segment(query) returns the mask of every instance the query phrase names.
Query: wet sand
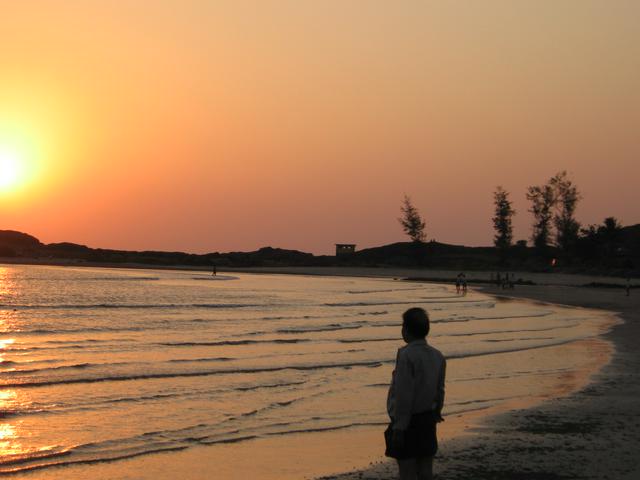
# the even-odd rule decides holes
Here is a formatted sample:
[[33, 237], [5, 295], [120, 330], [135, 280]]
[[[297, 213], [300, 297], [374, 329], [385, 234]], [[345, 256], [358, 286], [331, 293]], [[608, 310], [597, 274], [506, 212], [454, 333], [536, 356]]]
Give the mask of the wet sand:
[[[523, 479], [596, 478], [633, 479], [640, 478], [639, 440], [640, 436], [640, 384], [639, 380], [640, 355], [637, 344], [640, 340], [640, 293], [637, 289], [627, 298], [622, 289], [602, 289], [577, 287], [593, 282], [622, 284], [623, 279], [555, 274], [522, 274], [522, 278], [540, 284], [535, 286], [519, 286], [514, 290], [505, 291], [494, 287], [485, 287], [480, 290], [491, 295], [525, 298], [547, 302], [619, 312], [626, 323], [615, 326], [605, 337], [616, 349], [611, 362], [591, 379], [577, 379], [582, 387], [577, 392], [544, 401], [536, 407], [527, 409], [514, 405], [514, 410], [488, 418], [478, 415], [472, 431], [443, 442], [434, 468], [440, 479]], [[221, 478], [231, 478], [231, 472], [220, 472], [213, 457], [202, 463], [202, 452], [184, 451], [162, 461], [163, 456], [149, 455], [130, 462], [128, 475], [123, 477], [119, 462], [102, 464], [96, 478], [139, 478], [150, 473], [157, 478], [185, 474], [185, 465], [190, 478], [208, 478], [211, 473], [217, 471]], [[332, 269], [287, 268], [283, 269], [264, 269], [272, 273], [315, 275], [377, 276], [397, 278], [418, 277], [436, 281], [455, 277], [456, 272], [397, 269]], [[327, 439], [326, 449], [308, 451], [302, 447], [293, 461], [324, 464], [324, 474], [335, 470], [328, 465], [336, 452], [344, 455], [345, 450], [337, 438]], [[395, 463], [384, 461], [364, 470], [316, 478], [339, 480], [366, 479], [377, 480], [397, 478]], [[244, 458], [255, 458], [255, 447], [265, 451], [264, 468], [269, 469], [269, 461], [281, 462], [276, 451], [249, 444], [250, 449], [238, 462], [242, 467]], [[371, 433], [364, 432], [354, 445], [366, 446], [369, 452], [371, 442], [381, 442], [381, 434], [371, 438]], [[472, 272], [467, 279], [489, 280], [489, 272]], [[454, 418], [449, 418], [445, 426], [461, 431]], [[263, 269], [242, 269], [256, 274]], [[570, 380], [575, 384], [576, 379], [568, 379], [567, 388], [572, 391]], [[353, 463], [359, 468], [369, 462]]]
[[[582, 389], [565, 397], [550, 399], [533, 408], [514, 410], [485, 420], [469, 434], [442, 443], [435, 465], [435, 473], [441, 480], [484, 479], [510, 480], [567, 479], [640, 479], [640, 347], [640, 294], [626, 297], [622, 289], [601, 289], [555, 285], [551, 286], [524, 286], [508, 292], [492, 287], [482, 289], [485, 293], [619, 312], [624, 322], [614, 327], [605, 337], [613, 343], [616, 349], [611, 361]], [[386, 460], [366, 470], [325, 477], [326, 480], [377, 480], [397, 478], [395, 463]]]

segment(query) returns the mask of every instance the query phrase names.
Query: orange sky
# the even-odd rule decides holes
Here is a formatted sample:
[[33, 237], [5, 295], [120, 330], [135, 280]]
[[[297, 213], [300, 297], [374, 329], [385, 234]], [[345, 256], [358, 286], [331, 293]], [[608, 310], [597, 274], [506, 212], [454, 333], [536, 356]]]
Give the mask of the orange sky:
[[570, 0], [434, 2], [422, 1], [275, 0], [235, 1], [156, 0], [128, 2], [27, 0], [3, 3], [0, 18], [0, 153], [7, 145], [19, 151], [30, 175], [13, 187], [0, 191], [0, 228], [26, 231], [46, 242], [69, 241], [107, 248], [178, 250], [200, 252], [256, 249], [268, 245], [330, 254], [335, 242], [354, 242], [361, 248], [405, 239], [397, 221], [402, 195], [408, 193], [427, 221], [427, 237], [450, 243], [485, 245], [492, 243], [492, 192], [498, 183], [511, 192], [517, 210], [515, 239], [529, 237], [530, 214], [524, 197], [526, 186], [543, 182], [560, 170], [567, 169], [585, 197], [578, 208], [579, 221], [589, 225], [613, 214], [625, 224], [640, 223], [638, 126], [640, 122], [640, 2]]

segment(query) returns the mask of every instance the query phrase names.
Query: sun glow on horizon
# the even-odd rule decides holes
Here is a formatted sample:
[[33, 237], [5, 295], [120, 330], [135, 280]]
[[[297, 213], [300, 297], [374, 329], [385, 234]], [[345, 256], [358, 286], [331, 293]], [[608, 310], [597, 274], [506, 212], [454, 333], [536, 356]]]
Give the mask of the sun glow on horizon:
[[34, 135], [22, 128], [15, 127], [9, 128], [0, 124], [0, 194], [17, 194], [24, 190], [33, 183], [39, 170], [40, 146]]
[[461, 9], [457, 2], [361, 2], [306, 2], [265, 0], [251, 4], [226, 0], [107, 2], [61, 0], [38, 2], [3, 2], [0, 18], [5, 48], [0, 58], [0, 228], [32, 233], [47, 242], [67, 241], [126, 250], [252, 251], [267, 245], [331, 255], [335, 240], [358, 244], [361, 249], [405, 239], [396, 219], [404, 191], [410, 194], [427, 222], [427, 235], [441, 242], [479, 246], [493, 243], [492, 192], [498, 184], [511, 193], [514, 207], [514, 240], [529, 238], [532, 228], [526, 189], [543, 183], [558, 171], [567, 170], [583, 195], [575, 217], [586, 226], [613, 215], [627, 225], [640, 222], [636, 180], [640, 174], [640, 147], [634, 125], [640, 124], [640, 91], [637, 87], [640, 53], [640, 2], [622, 2], [613, 9], [596, 0], [557, 2], [469, 2]]
[[24, 161], [18, 153], [10, 149], [0, 148], [0, 189], [9, 189], [18, 185], [22, 179], [24, 171]]

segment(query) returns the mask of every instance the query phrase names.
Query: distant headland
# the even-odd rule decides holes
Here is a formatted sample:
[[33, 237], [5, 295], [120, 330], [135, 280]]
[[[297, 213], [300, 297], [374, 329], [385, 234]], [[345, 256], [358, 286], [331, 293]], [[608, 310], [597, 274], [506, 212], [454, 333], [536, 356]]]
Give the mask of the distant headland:
[[640, 277], [640, 224], [621, 228], [614, 240], [593, 238], [569, 257], [558, 248], [548, 247], [543, 251], [519, 242], [506, 252], [495, 247], [470, 247], [434, 242], [401, 242], [334, 255], [316, 255], [300, 251], [266, 247], [250, 252], [237, 252], [196, 254], [183, 252], [133, 251], [93, 248], [69, 242], [45, 244], [32, 235], [12, 230], [0, 230], [0, 261], [8, 263], [19, 263], [130, 266], [210, 268], [285, 267], [383, 267], [432, 268], [452, 270], [482, 270], [561, 271], [569, 273], [585, 273]]

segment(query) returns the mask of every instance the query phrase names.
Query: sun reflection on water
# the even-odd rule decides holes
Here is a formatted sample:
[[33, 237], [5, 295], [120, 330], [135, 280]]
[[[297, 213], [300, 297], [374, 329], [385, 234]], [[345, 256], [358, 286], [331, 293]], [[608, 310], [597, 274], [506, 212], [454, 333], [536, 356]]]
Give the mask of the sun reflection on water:
[[16, 286], [14, 278], [14, 272], [6, 267], [0, 267], [0, 299], [5, 296], [13, 293]]
[[67, 449], [62, 449], [52, 445], [38, 446], [25, 444], [25, 439], [31, 437], [31, 435], [20, 420], [12, 422], [6, 418], [9, 417], [16, 411], [28, 403], [23, 399], [19, 398], [18, 393], [12, 389], [0, 390], [0, 422], [5, 419], [4, 423], [0, 423], [0, 477], [4, 473], [10, 473], [16, 464], [24, 462], [29, 462], [39, 458], [47, 457], [53, 454], [64, 453]]
[[0, 267], [0, 305], [3, 305], [0, 308], [0, 333], [5, 333], [19, 330], [17, 323], [17, 316], [18, 312], [11, 306], [19, 296], [19, 292], [21, 288], [19, 283], [16, 279], [16, 275], [14, 271], [6, 267]]
[[13, 441], [15, 438], [15, 429], [12, 425], [8, 424], [0, 424], [0, 457], [4, 457], [10, 455], [14, 455], [18, 454], [22, 451], [21, 446], [17, 446]]
[[[22, 444], [18, 440], [16, 425], [9, 423], [0, 423], [0, 458], [4, 458], [9, 455], [14, 456], [23, 453], [24, 449]], [[15, 401], [17, 395], [14, 390], [2, 390], [0, 393], [0, 419], [4, 418], [7, 411], [11, 411], [11, 406]]]
[[[14, 338], [11, 338], [7, 339], [0, 339], [0, 365], [1, 365], [6, 362], [5, 355], [6, 355], [5, 348], [9, 345], [13, 344], [16, 340]], [[1, 398], [0, 396], [0, 400], [1, 402]]]
[[[0, 459], [13, 458], [17, 455], [22, 455], [25, 453], [24, 446], [19, 439], [19, 423], [10, 423], [6, 421], [0, 424]], [[6, 304], [10, 303], [10, 299], [15, 298], [17, 286], [11, 270], [5, 267], [0, 267], [0, 304]], [[0, 390], [0, 422], [5, 419], [15, 410], [15, 406], [18, 400], [16, 391], [12, 389]], [[0, 332], [10, 332], [15, 330], [15, 310], [5, 308], [0, 311]], [[16, 338], [0, 338], [0, 365], [7, 363], [7, 347], [15, 343]]]

